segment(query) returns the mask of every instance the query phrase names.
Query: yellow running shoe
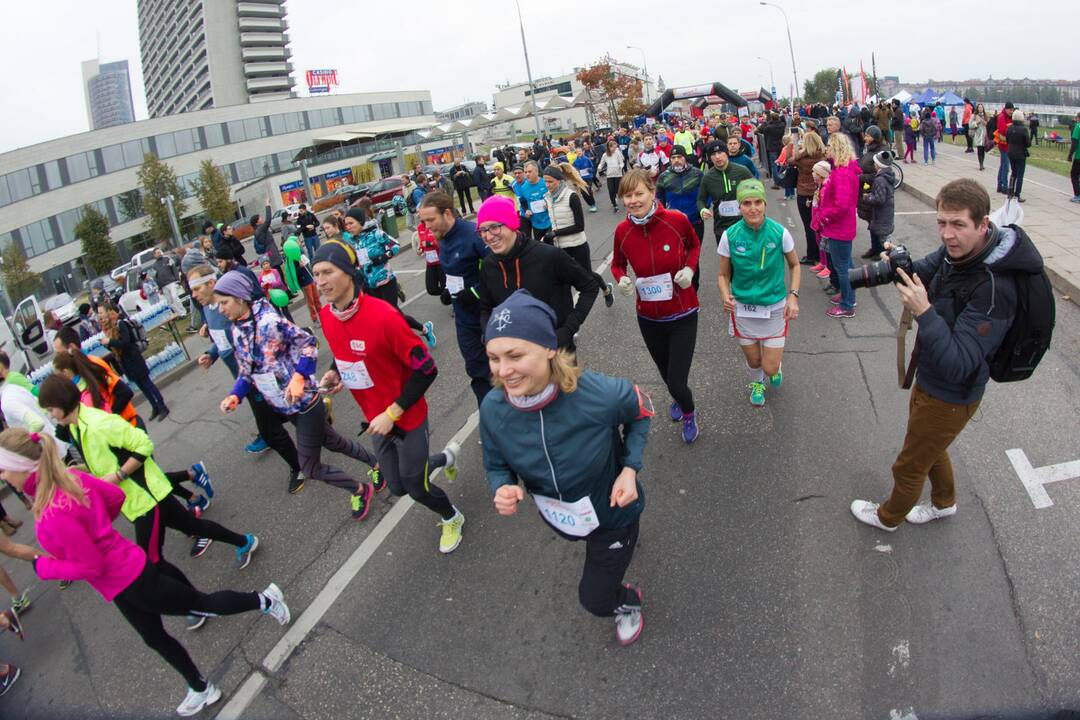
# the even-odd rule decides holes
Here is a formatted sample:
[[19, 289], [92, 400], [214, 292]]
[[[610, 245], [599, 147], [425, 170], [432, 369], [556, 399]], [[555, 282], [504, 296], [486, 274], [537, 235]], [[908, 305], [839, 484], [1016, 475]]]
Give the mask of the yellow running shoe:
[[442, 529], [439, 548], [440, 552], [444, 554], [448, 554], [456, 549], [462, 540], [462, 530], [465, 518], [461, 511], [455, 508], [455, 514], [450, 520], [441, 520], [438, 524]]

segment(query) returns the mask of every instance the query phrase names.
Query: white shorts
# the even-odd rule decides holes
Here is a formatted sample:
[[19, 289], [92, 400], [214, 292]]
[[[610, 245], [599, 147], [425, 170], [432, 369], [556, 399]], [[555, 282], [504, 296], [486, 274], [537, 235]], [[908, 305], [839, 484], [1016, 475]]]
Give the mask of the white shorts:
[[768, 318], [755, 318], [737, 317], [733, 314], [729, 315], [729, 333], [735, 337], [740, 345], [746, 346], [760, 343], [763, 347], [774, 348], [784, 348], [787, 330], [787, 322], [784, 316], [785, 304], [772, 310]]

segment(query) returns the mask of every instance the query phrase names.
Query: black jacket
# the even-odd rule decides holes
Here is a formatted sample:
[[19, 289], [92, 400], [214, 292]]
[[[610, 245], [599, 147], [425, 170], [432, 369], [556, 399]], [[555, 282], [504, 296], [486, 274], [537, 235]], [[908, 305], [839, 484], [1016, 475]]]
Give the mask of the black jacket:
[[1006, 139], [1008, 146], [1007, 155], [1010, 160], [1022, 160], [1028, 156], [1028, 149], [1031, 145], [1031, 136], [1027, 127], [1020, 122], [1013, 121], [1008, 127], [1006, 131]]
[[782, 145], [782, 139], [787, 130], [785, 122], [780, 119], [767, 122], [763, 127], [758, 130], [763, 136], [766, 149], [771, 153], [779, 155]]
[[451, 168], [450, 173], [455, 190], [468, 190], [472, 185], [472, 179], [468, 169], [464, 165], [456, 164]]
[[478, 164], [473, 169], [471, 175], [472, 184], [476, 187], [483, 199], [492, 194], [490, 179], [485, 168]]
[[933, 397], [948, 403], [969, 404], [982, 398], [989, 375], [988, 358], [992, 357], [1002, 342], [1015, 314], [1017, 301], [1016, 273], [1039, 273], [1043, 266], [1043, 259], [1026, 233], [1017, 226], [998, 227], [990, 224], [990, 240], [982, 252], [960, 265], [949, 263], [943, 246], [914, 264], [914, 270], [927, 288], [932, 307], [917, 318], [918, 336], [917, 384]]
[[[519, 234], [515, 245], [506, 256], [492, 254], [482, 261], [479, 304], [481, 328], [485, 330], [491, 311], [519, 288], [525, 288], [537, 298], [548, 304], [556, 312], [558, 345], [567, 348], [588, 314], [599, 292], [599, 285], [594, 274], [585, 269], [564, 250], [526, 238]], [[572, 300], [571, 288], [580, 292], [576, 305]]]
[[144, 358], [138, 349], [136, 337], [127, 320], [121, 318], [118, 322], [118, 338], [114, 340], [108, 340], [105, 344], [118, 358], [126, 376], [133, 380], [138, 377], [149, 376], [149, 370]]
[[[308, 237], [316, 236], [320, 224], [315, 214], [309, 211], [307, 211], [297, 216], [296, 224], [303, 236]], [[306, 227], [308, 225], [312, 226], [310, 230]]]

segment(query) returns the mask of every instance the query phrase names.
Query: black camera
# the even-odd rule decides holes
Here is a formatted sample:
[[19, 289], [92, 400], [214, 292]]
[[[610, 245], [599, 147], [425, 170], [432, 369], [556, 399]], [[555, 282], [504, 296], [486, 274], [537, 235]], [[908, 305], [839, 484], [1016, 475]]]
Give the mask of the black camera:
[[868, 288], [896, 282], [900, 279], [897, 270], [903, 269], [910, 277], [913, 273], [913, 266], [911, 256], [904, 245], [896, 245], [889, 250], [885, 259], [865, 265], [849, 269], [849, 280], [852, 288]]

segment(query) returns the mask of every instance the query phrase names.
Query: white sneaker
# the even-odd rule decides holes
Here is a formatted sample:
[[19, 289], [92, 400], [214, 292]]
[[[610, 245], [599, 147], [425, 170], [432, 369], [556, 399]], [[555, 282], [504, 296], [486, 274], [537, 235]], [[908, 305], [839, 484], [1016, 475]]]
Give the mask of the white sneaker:
[[907, 522], [918, 524], [924, 524], [931, 521], [955, 515], [957, 511], [957, 507], [955, 503], [951, 506], [947, 508], [937, 508], [931, 503], [917, 504], [906, 516]]
[[457, 475], [457, 469], [456, 464], [462, 450], [460, 443], [455, 441], [450, 441], [442, 451], [446, 457], [446, 464], [443, 468], [443, 473], [450, 482], [455, 482]]
[[624, 583], [624, 587], [637, 594], [637, 605], [622, 605], [616, 611], [615, 619], [617, 639], [621, 645], [626, 646], [635, 642], [641, 634], [643, 628], [642, 599], [640, 588]]
[[270, 606], [263, 612], [276, 620], [282, 625], [288, 624], [291, 619], [290, 611], [284, 600], [283, 593], [276, 584], [272, 583], [261, 593], [271, 601]]
[[895, 532], [897, 528], [885, 525], [880, 519], [877, 513], [880, 504], [862, 500], [856, 500], [851, 503], [850, 509], [855, 518], [861, 522], [876, 528], [889, 532]]
[[203, 692], [197, 692], [190, 688], [183, 702], [177, 708], [177, 714], [181, 716], [191, 716], [198, 713], [208, 706], [218, 701], [221, 697], [221, 691], [209, 681], [206, 688]]

